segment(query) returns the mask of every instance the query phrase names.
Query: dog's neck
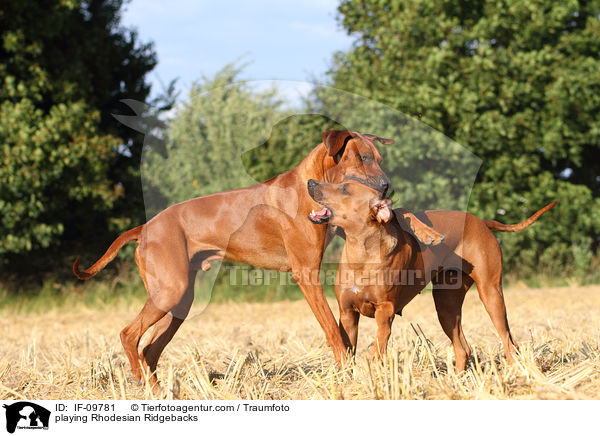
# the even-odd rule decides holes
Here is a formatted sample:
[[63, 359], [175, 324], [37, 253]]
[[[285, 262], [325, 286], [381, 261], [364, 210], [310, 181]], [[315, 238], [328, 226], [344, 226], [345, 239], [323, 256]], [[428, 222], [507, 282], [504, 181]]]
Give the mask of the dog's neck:
[[332, 169], [336, 164], [333, 158], [329, 156], [324, 145], [320, 144], [312, 150], [300, 164], [294, 169], [305, 184], [310, 179], [333, 182], [329, 180], [326, 180], [328, 171]]
[[365, 263], [374, 264], [386, 264], [392, 261], [393, 255], [397, 248], [404, 238], [403, 232], [399, 229], [395, 217], [388, 223], [373, 223], [356, 232], [352, 231], [350, 232], [346, 231], [346, 240], [345, 251], [346, 261], [357, 266]]

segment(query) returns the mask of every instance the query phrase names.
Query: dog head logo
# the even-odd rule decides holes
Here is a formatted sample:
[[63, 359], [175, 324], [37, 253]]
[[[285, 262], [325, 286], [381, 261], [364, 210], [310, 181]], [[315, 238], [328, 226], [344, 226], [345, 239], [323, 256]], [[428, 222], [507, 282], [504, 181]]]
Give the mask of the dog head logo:
[[6, 428], [9, 433], [14, 433], [16, 429], [48, 429], [50, 416], [51, 412], [43, 407], [31, 402], [21, 401], [23, 402], [17, 402], [10, 405], [3, 405], [6, 413]]

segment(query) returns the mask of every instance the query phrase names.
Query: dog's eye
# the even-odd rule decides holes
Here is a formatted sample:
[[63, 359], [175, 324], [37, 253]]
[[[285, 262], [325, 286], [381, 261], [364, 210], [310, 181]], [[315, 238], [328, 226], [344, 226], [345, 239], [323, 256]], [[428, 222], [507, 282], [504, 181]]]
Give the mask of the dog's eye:
[[340, 192], [345, 195], [350, 195], [350, 192], [347, 190], [346, 185], [342, 185], [340, 189]]

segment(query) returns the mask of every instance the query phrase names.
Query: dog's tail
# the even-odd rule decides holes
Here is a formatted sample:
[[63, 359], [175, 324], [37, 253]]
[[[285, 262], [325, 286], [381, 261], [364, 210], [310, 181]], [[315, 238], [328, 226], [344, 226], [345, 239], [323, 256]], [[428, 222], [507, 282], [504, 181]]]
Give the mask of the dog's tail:
[[518, 232], [523, 230], [527, 228], [533, 224], [541, 215], [552, 208], [558, 201], [554, 201], [538, 211], [531, 216], [527, 219], [519, 223], [510, 225], [504, 224], [497, 221], [491, 220], [483, 220], [486, 225], [489, 229], [493, 231], [508, 232]]
[[141, 225], [125, 232], [118, 237], [110, 246], [101, 258], [89, 268], [83, 271], [79, 271], [79, 258], [76, 259], [73, 265], [73, 272], [81, 280], [89, 279], [95, 275], [114, 259], [120, 249], [127, 243], [135, 239], [139, 239], [144, 225]]

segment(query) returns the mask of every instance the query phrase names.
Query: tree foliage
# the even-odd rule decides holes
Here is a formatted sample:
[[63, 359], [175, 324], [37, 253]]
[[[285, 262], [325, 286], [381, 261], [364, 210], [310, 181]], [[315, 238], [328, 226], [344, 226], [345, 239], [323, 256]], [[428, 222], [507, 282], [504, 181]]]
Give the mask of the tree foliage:
[[598, 246], [600, 222], [600, 5], [598, 1], [503, 0], [499, 1], [425, 0], [345, 0], [339, 7], [342, 25], [356, 40], [350, 51], [337, 53], [330, 73], [333, 85], [375, 99], [418, 118], [462, 144], [484, 160], [470, 199], [470, 210], [480, 216], [510, 222], [518, 221], [553, 200], [559, 200], [557, 207], [527, 232], [501, 236], [507, 263], [525, 273], [537, 272], [541, 266], [561, 268], [571, 264], [584, 271]]
[[170, 205], [196, 197], [251, 185], [259, 181], [250, 176], [241, 159], [241, 153], [265, 142], [270, 134], [271, 128], [283, 113], [280, 100], [274, 89], [258, 90], [238, 79], [243, 67], [232, 64], [226, 66], [212, 78], [205, 77], [193, 85], [187, 99], [175, 109], [166, 129], [162, 131], [163, 143], [148, 144], [143, 155], [142, 170], [146, 205], [151, 215]]
[[134, 169], [139, 163], [142, 141], [132, 130], [119, 125], [110, 115], [120, 110], [119, 100], [126, 97], [144, 101], [150, 88], [143, 78], [156, 64], [152, 45], [139, 43], [135, 32], [123, 29], [119, 23], [122, 0], [71, 0], [40, 2], [29, 0], [5, 0], [0, 11], [0, 194], [0, 256], [14, 267], [27, 257], [27, 268], [41, 254], [40, 264], [59, 254], [74, 254], [72, 242], [86, 235], [94, 235], [93, 242], [105, 243], [110, 229], [120, 228], [138, 214], [130, 201], [141, 196]]

